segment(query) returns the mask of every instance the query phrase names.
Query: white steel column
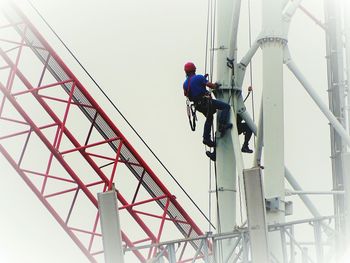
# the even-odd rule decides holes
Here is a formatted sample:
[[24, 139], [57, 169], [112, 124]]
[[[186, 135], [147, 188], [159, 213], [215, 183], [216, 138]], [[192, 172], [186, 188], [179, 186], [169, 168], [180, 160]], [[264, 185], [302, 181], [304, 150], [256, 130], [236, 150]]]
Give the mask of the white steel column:
[[269, 263], [269, 254], [267, 232], [266, 216], [265, 205], [265, 200], [261, 172], [260, 168], [245, 169], [243, 174], [244, 182], [245, 194], [247, 209], [247, 216], [250, 239], [251, 248], [252, 262]]
[[99, 205], [100, 221], [102, 233], [103, 245], [104, 249], [105, 263], [124, 263], [122, 244], [119, 216], [117, 203], [116, 194], [114, 187], [113, 186], [113, 190], [106, 192], [102, 193], [98, 193], [98, 201]]
[[350, 1], [346, 0], [343, 0], [344, 8], [344, 25], [345, 41], [345, 45], [346, 65], [346, 75], [347, 83], [346, 81], [347, 105], [347, 124], [349, 134], [350, 132]]
[[[342, 12], [341, 14], [340, 0], [325, 0], [324, 3], [326, 31], [326, 43], [327, 59], [328, 81], [329, 108], [344, 128], [345, 126], [345, 111], [344, 66], [343, 43], [341, 22]], [[346, 146], [345, 142], [332, 126], [330, 127], [331, 139], [331, 145], [333, 185], [333, 190], [341, 190], [344, 186], [344, 175], [342, 155], [346, 150]], [[334, 198], [334, 207], [336, 219], [336, 239], [337, 255], [338, 257], [344, 252], [344, 235], [346, 223], [344, 219], [345, 201], [343, 196], [336, 195]]]
[[350, 249], [350, 153], [347, 153], [343, 154], [343, 168], [345, 172], [344, 177], [344, 192], [345, 190], [344, 198], [345, 202], [344, 221], [346, 222], [345, 229], [345, 251], [349, 251]]
[[[236, 163], [233, 144], [234, 142], [228, 130], [223, 138], [217, 138], [216, 158], [217, 172], [217, 185], [219, 189], [218, 196], [219, 211], [218, 212], [218, 232], [224, 233], [233, 230], [236, 224], [236, 191], [237, 193], [236, 180], [237, 176], [236, 169]], [[217, 0], [217, 23], [216, 48], [217, 70], [216, 80], [220, 82], [222, 86], [219, 91], [215, 94], [217, 99], [225, 102], [229, 102], [230, 95], [232, 70], [227, 65], [227, 59], [229, 56], [230, 44], [234, 44], [237, 42], [230, 40], [235, 37], [231, 34], [236, 34], [238, 25], [238, 21], [240, 5], [240, 0]], [[219, 262], [228, 257], [230, 250], [230, 240], [221, 242], [222, 254], [217, 257]]]
[[[267, 220], [268, 224], [281, 223], [285, 222], [284, 205], [285, 188], [284, 183], [284, 116], [283, 93], [283, 48], [285, 44], [285, 39], [283, 39], [282, 17], [283, 1], [279, 0], [264, 0], [262, 6], [263, 10], [262, 19], [262, 29], [263, 37], [261, 40], [261, 45], [263, 57], [263, 109], [264, 163], [264, 182], [266, 199], [277, 198], [278, 208], [267, 211]], [[281, 262], [283, 261], [281, 242], [279, 233], [269, 233], [269, 243], [271, 252], [276, 259]]]

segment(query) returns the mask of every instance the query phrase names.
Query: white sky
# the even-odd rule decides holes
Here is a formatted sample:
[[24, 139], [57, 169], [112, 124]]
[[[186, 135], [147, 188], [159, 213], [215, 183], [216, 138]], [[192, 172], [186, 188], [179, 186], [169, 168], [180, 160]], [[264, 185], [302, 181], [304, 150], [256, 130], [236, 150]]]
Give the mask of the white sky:
[[[190, 60], [196, 62], [199, 74], [204, 70], [204, 61], [207, 2], [198, 0], [182, 0], [174, 1], [154, 0], [142, 1], [130, 0], [126, 1], [116, 0], [63, 0], [57, 1], [33, 0], [34, 4], [142, 136], [191, 196], [206, 213], [208, 209], [208, 163], [201, 140], [204, 119], [200, 115], [196, 133], [192, 133], [189, 127], [185, 109], [185, 101], [181, 90], [184, 77], [183, 64]], [[0, 262], [15, 263], [73, 262], [78, 263], [88, 262], [84, 256], [21, 179], [9, 166], [1, 155], [0, 160], [2, 180], [0, 191], [1, 209]], [[303, 89], [285, 68], [285, 148], [286, 164], [305, 190], [331, 190], [330, 148], [328, 123]], [[327, 102], [326, 84], [325, 37], [321, 29], [298, 10], [292, 23], [289, 38], [289, 46], [294, 59], [320, 96]], [[242, 1], [242, 13], [239, 36], [239, 58], [248, 50], [247, 1]], [[20, 1], [24, 9], [52, 46], [57, 49], [59, 55], [66, 58], [66, 53], [30, 9], [25, 1]], [[257, 117], [262, 86], [261, 77], [260, 50], [253, 61], [254, 74], [255, 106]], [[254, 39], [261, 29], [259, 0], [252, 0], [252, 34]], [[303, 4], [322, 21], [324, 14], [319, 0], [310, 0]], [[330, 198], [319, 198], [318, 207], [324, 215], [332, 215]], [[136, 145], [137, 150], [145, 151], [132, 133], [123, 124], [122, 129], [129, 140]], [[298, 209], [294, 218], [308, 217], [304, 208]], [[152, 167], [157, 167], [150, 155], [146, 154], [145, 160], [150, 163]], [[82, 76], [82, 71], [73, 66], [73, 71], [78, 77]], [[100, 98], [106, 112], [114, 111]], [[247, 102], [247, 109], [251, 112], [251, 97]], [[66, 59], [67, 65], [74, 64], [70, 57]], [[245, 164], [249, 168], [252, 160], [248, 158]], [[207, 231], [207, 225], [203, 225], [203, 231]]]

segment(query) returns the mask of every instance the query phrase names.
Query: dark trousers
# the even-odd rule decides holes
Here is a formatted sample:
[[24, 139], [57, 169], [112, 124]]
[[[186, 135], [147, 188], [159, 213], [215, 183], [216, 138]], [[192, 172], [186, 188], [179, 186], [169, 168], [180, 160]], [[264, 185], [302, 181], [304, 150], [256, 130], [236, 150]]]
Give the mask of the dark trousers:
[[213, 116], [216, 112], [217, 110], [221, 110], [221, 113], [219, 117], [219, 124], [223, 124], [223, 125], [227, 124], [229, 118], [230, 110], [230, 105], [224, 102], [217, 100], [209, 98], [202, 98], [202, 99], [195, 103], [196, 106], [196, 110], [202, 113], [206, 118], [205, 125], [204, 123], [203, 139], [208, 140], [212, 137], [210, 135], [212, 124], [213, 126]]
[[237, 124], [238, 134], [244, 133], [243, 134], [245, 135], [244, 140], [244, 144], [248, 145], [250, 139], [252, 135], [252, 132], [250, 128], [247, 124], [240, 121], [238, 117], [237, 119]]

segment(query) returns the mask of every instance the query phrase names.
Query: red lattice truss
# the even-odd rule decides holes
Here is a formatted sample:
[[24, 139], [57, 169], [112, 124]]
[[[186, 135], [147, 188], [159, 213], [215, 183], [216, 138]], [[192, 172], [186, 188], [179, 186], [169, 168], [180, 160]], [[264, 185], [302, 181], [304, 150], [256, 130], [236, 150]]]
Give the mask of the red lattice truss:
[[[202, 232], [128, 141], [99, 105], [19, 9], [11, 5], [5, 12], [0, 27], [0, 92], [0, 137], [0, 151], [66, 232], [91, 262], [98, 262], [102, 257], [103, 252], [98, 210], [97, 193], [110, 190], [115, 183], [120, 206], [122, 236], [125, 247], [133, 248], [137, 245], [156, 244], [170, 236], [191, 237], [201, 236]], [[157, 253], [157, 248], [133, 252], [140, 262], [145, 262]], [[197, 249], [198, 243], [192, 242], [190, 246], [184, 246], [180, 252], [179, 260], [184, 262], [187, 249]]]

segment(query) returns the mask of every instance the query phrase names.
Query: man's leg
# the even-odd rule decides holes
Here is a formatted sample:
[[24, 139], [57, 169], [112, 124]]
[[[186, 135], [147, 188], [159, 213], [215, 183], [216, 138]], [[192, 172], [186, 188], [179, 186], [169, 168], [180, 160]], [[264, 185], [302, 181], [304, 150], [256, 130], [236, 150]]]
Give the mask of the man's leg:
[[211, 129], [213, 122], [213, 114], [211, 111], [208, 101], [202, 101], [201, 103], [196, 105], [196, 110], [202, 113], [206, 118], [203, 131], [203, 144], [204, 144], [210, 147], [215, 147], [215, 142], [211, 140]]
[[211, 140], [211, 130], [213, 123], [213, 113], [212, 115], [209, 111], [208, 114], [206, 116], [206, 120], [204, 125], [203, 136], [203, 143], [208, 146], [211, 147], [215, 147], [215, 142]]
[[224, 102], [217, 100], [212, 99], [212, 105], [213, 109], [220, 110], [221, 110], [221, 112], [219, 118], [219, 125], [218, 129], [221, 134], [221, 136], [223, 136], [226, 130], [232, 128], [232, 124], [227, 122], [229, 121], [230, 108], [230, 105]]
[[219, 123], [223, 124], [227, 124], [229, 119], [230, 109], [230, 105], [224, 102], [218, 100], [212, 99], [212, 108], [216, 110], [221, 110], [220, 118], [219, 119]]
[[249, 148], [249, 141], [252, 135], [252, 132], [248, 125], [245, 123], [240, 123], [240, 127], [239, 132], [240, 130], [239, 135], [242, 131], [244, 133], [244, 143], [241, 150], [242, 152], [251, 153], [254, 151], [250, 149]]

